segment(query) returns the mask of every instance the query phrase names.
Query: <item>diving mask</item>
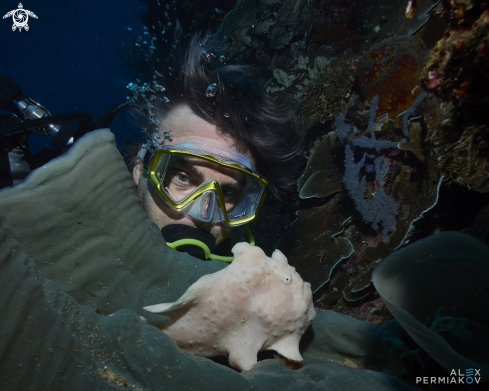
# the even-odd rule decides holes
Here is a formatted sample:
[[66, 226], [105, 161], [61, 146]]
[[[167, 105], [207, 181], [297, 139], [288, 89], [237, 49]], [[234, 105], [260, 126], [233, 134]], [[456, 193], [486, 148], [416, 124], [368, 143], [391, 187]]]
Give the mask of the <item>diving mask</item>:
[[246, 156], [238, 152], [233, 153], [219, 150], [203, 144], [197, 140], [189, 140], [180, 144], [159, 146], [153, 150], [143, 150], [140, 156], [145, 162], [144, 166], [148, 168], [148, 177], [158, 194], [170, 208], [189, 217], [190, 219], [212, 224], [223, 223], [227, 226], [234, 227], [244, 224], [254, 219], [263, 203], [268, 190], [268, 184], [267, 180], [252, 170], [250, 161]]

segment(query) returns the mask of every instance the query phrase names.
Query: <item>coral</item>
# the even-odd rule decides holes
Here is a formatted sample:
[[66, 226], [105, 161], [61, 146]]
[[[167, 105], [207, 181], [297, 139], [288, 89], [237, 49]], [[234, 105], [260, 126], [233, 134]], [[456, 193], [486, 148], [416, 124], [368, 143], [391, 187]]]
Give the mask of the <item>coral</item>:
[[312, 197], [321, 198], [326, 197], [332, 194], [340, 192], [342, 190], [340, 169], [333, 163], [333, 157], [329, 138], [325, 137], [316, 145], [312, 152], [303, 175], [299, 179], [297, 185], [298, 185], [299, 197], [303, 199]]
[[[437, 164], [437, 158], [428, 141], [423, 138], [424, 132], [423, 122], [419, 117], [425, 112], [430, 115], [430, 122], [439, 123], [438, 114], [432, 111], [439, 108], [439, 101], [434, 98], [426, 99], [426, 94], [422, 93], [404, 113], [404, 121], [410, 128], [409, 141], [401, 139], [404, 128], [382, 116], [375, 120], [378, 99], [374, 98], [370, 104], [370, 109], [360, 113], [349, 112], [346, 116], [341, 112], [335, 119], [336, 134], [341, 142], [348, 144], [345, 151], [345, 176], [343, 181], [355, 206], [363, 220], [375, 229], [382, 227], [378, 245], [366, 248], [364, 255], [367, 260], [374, 261], [386, 256], [397, 248], [407, 237], [412, 227], [410, 224], [436, 203], [441, 174]], [[358, 246], [365, 242], [349, 229], [343, 234], [350, 239], [358, 252]], [[354, 122], [370, 133], [370, 137], [363, 135], [358, 137], [359, 131], [345, 120]], [[334, 287], [343, 291], [359, 280], [350, 280]], [[419, 164], [406, 153], [402, 153], [398, 148], [415, 151], [419, 160]], [[368, 126], [357, 119], [368, 116]], [[358, 233], [363, 231], [361, 224], [354, 223]], [[361, 158], [357, 164], [354, 159], [354, 153], [350, 146], [354, 147], [357, 161]], [[347, 216], [351, 215], [355, 219], [355, 214], [345, 210]], [[357, 276], [369, 277], [362, 272]]]
[[298, 349], [300, 339], [315, 317], [316, 313], [313, 307], [311, 285], [303, 280], [293, 267], [289, 266], [287, 259], [279, 250], [275, 250], [271, 258], [267, 257], [261, 248], [252, 246], [247, 243], [238, 243], [233, 247], [234, 259], [233, 263], [224, 269], [212, 274], [205, 275], [196, 282], [174, 303], [163, 303], [143, 308], [148, 311], [167, 315], [171, 320], [154, 324], [176, 341], [181, 348], [195, 355], [207, 357], [220, 356], [229, 356], [229, 364], [240, 370], [249, 370], [257, 361], [257, 352], [270, 349], [293, 361], [303, 361]]
[[410, 92], [418, 85], [418, 81], [424, 62], [426, 49], [421, 40], [415, 37], [398, 37], [387, 39], [374, 46], [360, 59], [357, 76], [363, 92], [370, 99], [377, 95], [383, 97], [378, 109], [381, 114], [388, 113], [391, 118], [396, 116], [410, 107], [416, 98]]
[[301, 209], [296, 212], [297, 218], [291, 225], [289, 232], [275, 245], [287, 255], [290, 264], [295, 267], [301, 276], [311, 283], [313, 293], [329, 281], [333, 268], [342, 260], [352, 254], [353, 250], [352, 244], [348, 239], [341, 237], [334, 237], [343, 231], [343, 216], [340, 204], [342, 198], [339, 193], [322, 206], [305, 209]]
[[360, 320], [371, 322], [374, 324], [383, 324], [392, 319], [390, 314], [382, 300], [382, 299], [378, 298], [375, 300], [364, 303], [357, 307], [346, 308], [341, 312], [344, 314]]
[[296, 62], [288, 72], [280, 68], [276, 67], [273, 71], [273, 78], [269, 80], [265, 88], [266, 92], [273, 96], [280, 96], [285, 92], [293, 95], [295, 99], [299, 100], [303, 98], [304, 92], [304, 88], [317, 76], [325, 70], [330, 62], [330, 60], [321, 56], [316, 57], [312, 67], [309, 66], [310, 60], [308, 56], [299, 55]]
[[[383, 186], [381, 185], [371, 200], [364, 202], [364, 195], [366, 191], [365, 176], [359, 181], [358, 177], [361, 169], [364, 167], [367, 156], [366, 151], [362, 159], [357, 163], [354, 162], [354, 156], [353, 151], [348, 144], [345, 150], [345, 174], [343, 182], [348, 190], [351, 197], [354, 201], [365, 222], [369, 223], [376, 231], [379, 227], [379, 223], [382, 223], [383, 228], [382, 235], [382, 242], [387, 242], [389, 233], [395, 230], [398, 205], [392, 198], [385, 194]], [[376, 140], [374, 129], [375, 120], [378, 103], [378, 96], [375, 96], [371, 103], [369, 125], [371, 137], [362, 136], [352, 139], [352, 144], [357, 147], [369, 149], [375, 149], [394, 148], [398, 143], [387, 140]], [[376, 181], [381, 182], [382, 178], [382, 172], [386, 174], [388, 170], [389, 166], [388, 162], [384, 162], [384, 156], [369, 155], [369, 158], [375, 158], [374, 162], [376, 175]], [[340, 114], [335, 120], [335, 124], [337, 128], [337, 134], [341, 141], [346, 141], [350, 128], [344, 121], [344, 115]], [[374, 170], [369, 164], [366, 168], [367, 173]]]
[[442, 153], [440, 157], [440, 161], [442, 165], [452, 176], [451, 180], [456, 183], [467, 185], [474, 190], [485, 193], [489, 192], [489, 127], [484, 124], [477, 126], [470, 126], [465, 128], [458, 140], [454, 141], [453, 127], [449, 126], [440, 130], [439, 134], [440, 138], [438, 142], [441, 148]]
[[[346, 146], [345, 151], [345, 175], [343, 181], [357, 209], [361, 214], [365, 222], [369, 223], [376, 231], [381, 223], [382, 227], [382, 240], [385, 244], [388, 240], [389, 233], [394, 232], [396, 225], [396, 217], [399, 208], [399, 204], [385, 193], [384, 188], [381, 184], [378, 190], [370, 200], [366, 202], [364, 200], [364, 194], [366, 190], [365, 176], [359, 181], [358, 177], [361, 169], [364, 166], [367, 153], [365, 153], [362, 159], [357, 163], [354, 162], [354, 156], [353, 151], [350, 146]], [[376, 180], [381, 182], [381, 173], [380, 164], [376, 164]], [[387, 172], [388, 166], [383, 169]]]
[[398, 148], [401, 150], [408, 150], [412, 152], [419, 160], [424, 162], [425, 158], [422, 152], [421, 143], [421, 139], [422, 127], [419, 122], [412, 122], [409, 128], [409, 142], [399, 143]]
[[[396, 137], [401, 128], [395, 126], [393, 122], [379, 120], [375, 121], [378, 104], [378, 97], [374, 98], [371, 103], [369, 115], [370, 138], [364, 135], [354, 138], [355, 128], [351, 131], [352, 126], [345, 123], [345, 117], [342, 113], [336, 117], [335, 122], [337, 135], [340, 140], [348, 143], [361, 150], [368, 149], [368, 153], [364, 151], [362, 159], [356, 164], [353, 150], [347, 145], [345, 151], [345, 176], [343, 181], [364, 221], [377, 230], [380, 224], [383, 228], [381, 236], [383, 245], [374, 251], [369, 252], [379, 254], [389, 246], [391, 251], [404, 240], [402, 236], [408, 232], [406, 222], [417, 218], [424, 211], [418, 207], [425, 203], [416, 201], [411, 194], [430, 193], [429, 197], [425, 199], [430, 206], [437, 197], [438, 190], [432, 185], [439, 182], [440, 174], [431, 156], [428, 162], [422, 181], [428, 181], [421, 186], [411, 186], [412, 173], [406, 178], [404, 173], [398, 177], [399, 171], [405, 169], [407, 174], [411, 169], [402, 165], [400, 161], [393, 159], [399, 152], [397, 148], [413, 151], [420, 161], [425, 162], [426, 158], [422, 151], [421, 142], [421, 137], [423, 129], [420, 121], [411, 123], [412, 118], [428, 95], [423, 92], [415, 99], [413, 104], [405, 111], [403, 121], [406, 126], [410, 124], [409, 142], [403, 139], [399, 142], [388, 140]], [[381, 124], [380, 132], [385, 140], [377, 140], [374, 129], [379, 128]], [[367, 174], [375, 172], [374, 184], [367, 182]], [[409, 206], [404, 209], [399, 210], [399, 206], [405, 199], [409, 199]], [[396, 148], [385, 156], [379, 151], [389, 148]], [[401, 229], [397, 230], [396, 215], [404, 216], [397, 219], [401, 222]], [[389, 241], [389, 234], [396, 232], [394, 239]], [[365, 174], [360, 181], [359, 176], [363, 168]]]
[[[487, 94], [489, 70], [487, 63], [489, 56], [489, 5], [485, 2], [485, 11], [481, 12], [479, 16], [474, 22], [472, 26], [467, 26], [466, 22], [459, 26], [448, 30], [444, 39], [440, 40], [436, 46], [431, 52], [422, 77], [423, 87], [447, 101], [452, 101], [455, 105], [466, 100], [473, 104], [483, 104], [477, 100], [487, 100]], [[452, 12], [452, 19], [457, 19], [455, 7], [448, 5]]]
[[454, 104], [449, 125], [438, 128], [436, 136], [442, 166], [451, 173], [452, 178], [455, 182], [466, 185], [482, 192], [489, 192], [489, 131], [487, 125], [489, 121], [489, 113], [487, 109], [489, 102], [487, 94], [489, 87], [489, 2], [477, 0], [467, 1], [458, 0], [448, 1], [444, 0], [443, 4], [450, 17], [450, 26], [445, 35], [431, 52], [422, 76], [422, 86], [447, 102]]
[[[386, 140], [376, 140], [375, 133], [375, 122], [376, 114], [378, 107], [378, 96], [375, 96], [370, 104], [370, 112], [369, 127], [371, 135], [368, 137], [364, 135], [353, 139], [352, 142], [354, 146], [364, 148], [371, 149], [375, 149], [396, 148], [398, 143], [392, 141]], [[341, 117], [336, 121], [335, 120], [335, 125], [339, 125], [339, 124]], [[344, 126], [340, 126], [343, 133], [345, 130]]]
[[300, 107], [300, 113], [306, 122], [311, 126], [322, 123], [332, 118], [345, 108], [346, 100], [350, 95], [350, 87], [353, 80], [351, 76], [352, 72], [346, 57], [338, 57], [331, 61], [324, 71], [316, 76], [307, 86], [306, 92]]
[[369, 275], [368, 278], [362, 278], [362, 276], [359, 276], [349, 284], [343, 291], [343, 295], [344, 299], [350, 302], [354, 302], [362, 299], [369, 295], [374, 290]]
[[341, 113], [335, 117], [335, 128], [336, 128], [335, 132], [338, 137], [342, 142], [346, 140], [351, 130], [352, 126], [346, 123], [345, 120], [345, 114]]

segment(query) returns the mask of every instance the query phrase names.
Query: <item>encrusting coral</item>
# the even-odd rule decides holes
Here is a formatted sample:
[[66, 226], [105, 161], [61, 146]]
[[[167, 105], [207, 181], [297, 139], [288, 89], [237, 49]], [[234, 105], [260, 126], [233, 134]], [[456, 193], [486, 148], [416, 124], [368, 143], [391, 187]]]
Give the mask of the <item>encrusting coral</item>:
[[351, 76], [352, 72], [351, 68], [346, 58], [342, 56], [332, 60], [326, 69], [315, 77], [307, 87], [307, 91], [300, 108], [300, 112], [305, 121], [311, 126], [322, 123], [332, 118], [345, 108], [346, 101], [350, 94], [350, 88], [353, 80]]
[[415, 97], [410, 92], [419, 84], [418, 80], [424, 64], [426, 49], [422, 41], [416, 37], [394, 37], [386, 39], [372, 47], [365, 55], [360, 58], [357, 75], [362, 91], [369, 100], [373, 99], [376, 95], [382, 97], [378, 109], [381, 114], [387, 113], [393, 118], [411, 106]]
[[288, 265], [287, 258], [277, 249], [269, 259], [260, 248], [244, 243], [238, 243], [233, 247], [234, 259], [233, 263], [221, 271], [203, 276], [195, 283], [175, 303], [165, 303], [144, 307], [147, 311], [167, 315], [171, 320], [154, 324], [176, 341], [181, 348], [195, 355], [207, 357], [220, 356], [229, 356], [230, 365], [240, 370], [249, 370], [257, 361], [257, 353], [264, 350], [274, 350], [283, 356], [294, 361], [303, 361], [299, 351], [299, 342], [302, 336], [317, 314], [313, 306], [311, 286], [308, 282], [304, 282], [294, 268]]
[[488, 123], [489, 119], [487, 91], [489, 87], [489, 2], [480, 0], [442, 0], [442, 4], [450, 19], [450, 26], [445, 33], [444, 37], [431, 52], [421, 78], [422, 86], [446, 102], [450, 102], [454, 105], [449, 123], [438, 129], [435, 139], [439, 147], [440, 161], [443, 168], [451, 173], [451, 179], [460, 184], [464, 184], [480, 192], [489, 192], [489, 132]]
[[331, 144], [328, 138], [324, 137], [313, 148], [305, 170], [303, 174], [298, 180], [297, 185], [299, 193], [299, 197], [303, 199], [315, 197], [322, 198], [340, 192], [342, 188], [340, 171], [333, 161], [333, 155], [331, 149]]

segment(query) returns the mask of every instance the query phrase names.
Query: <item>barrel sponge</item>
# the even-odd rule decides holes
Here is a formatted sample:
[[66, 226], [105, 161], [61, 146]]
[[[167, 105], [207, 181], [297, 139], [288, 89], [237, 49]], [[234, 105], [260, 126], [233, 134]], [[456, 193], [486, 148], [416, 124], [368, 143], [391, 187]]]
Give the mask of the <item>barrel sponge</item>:
[[[382, 261], [373, 274], [373, 283], [390, 311], [409, 334], [431, 357], [447, 369], [460, 368], [480, 368], [483, 382], [489, 375], [489, 349], [487, 339], [489, 316], [489, 248], [479, 240], [459, 232], [449, 231], [430, 236], [393, 253]], [[462, 329], [456, 330], [450, 337], [449, 341], [432, 330], [440, 331], [440, 320], [450, 320], [451, 324], [468, 325], [472, 327], [470, 335], [461, 335]], [[463, 338], [462, 344], [456, 338]]]

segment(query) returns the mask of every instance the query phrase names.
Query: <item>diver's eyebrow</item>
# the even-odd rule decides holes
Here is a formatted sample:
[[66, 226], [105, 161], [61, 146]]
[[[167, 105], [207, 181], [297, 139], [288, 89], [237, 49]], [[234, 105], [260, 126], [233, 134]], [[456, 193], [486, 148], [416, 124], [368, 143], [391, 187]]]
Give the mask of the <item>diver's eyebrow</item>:
[[228, 192], [232, 191], [233, 192], [241, 192], [243, 189], [245, 185], [245, 183], [241, 181], [231, 181], [233, 182], [220, 183], [221, 188], [223, 192]]
[[[193, 159], [185, 156], [181, 156], [175, 155], [175, 158], [177, 165], [180, 165], [182, 169], [185, 169], [189, 171], [198, 178], [195, 179], [204, 182], [205, 178], [204, 174], [193, 164]], [[220, 183], [221, 189], [223, 191], [242, 191], [246, 184], [246, 178], [244, 174], [240, 173], [241, 180], [239, 179], [232, 179], [228, 181]]]
[[192, 165], [191, 159], [188, 158], [183, 156], [179, 156], [175, 156], [176, 163], [181, 165], [182, 167], [183, 168], [190, 171], [196, 176], [198, 180], [202, 181], [204, 180], [204, 176], [200, 170], [193, 164]]

